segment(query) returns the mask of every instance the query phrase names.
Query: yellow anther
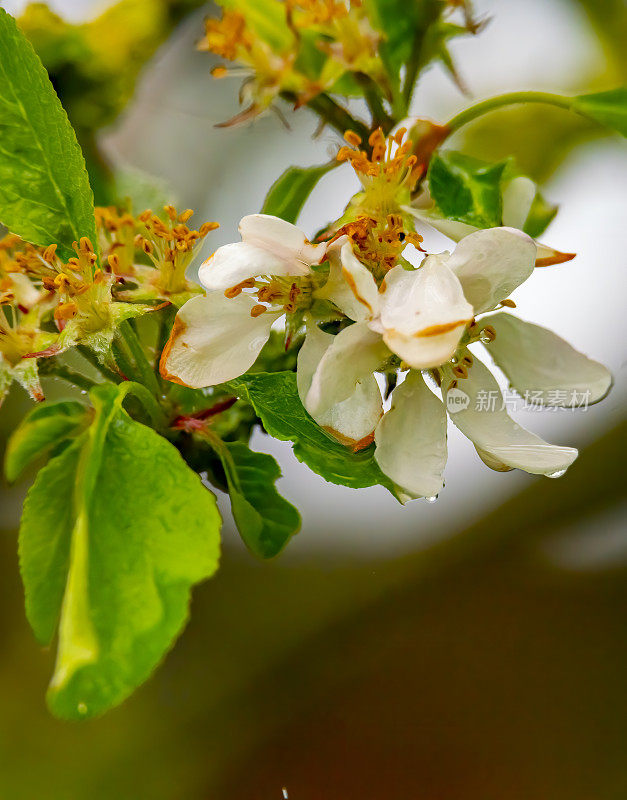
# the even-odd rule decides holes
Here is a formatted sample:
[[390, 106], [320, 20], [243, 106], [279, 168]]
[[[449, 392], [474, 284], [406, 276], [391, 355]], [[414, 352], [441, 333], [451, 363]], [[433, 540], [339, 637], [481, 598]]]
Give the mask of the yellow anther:
[[259, 316], [264, 313], [267, 309], [264, 305], [259, 304], [254, 306], [253, 307], [250, 312], [251, 317], [255, 318]]
[[358, 134], [351, 130], [347, 130], [344, 134], [344, 138], [347, 143], [355, 147], [359, 147], [361, 145], [362, 141], [361, 137]]
[[55, 309], [54, 314], [55, 319], [60, 320], [67, 321], [73, 318], [76, 314], [78, 310], [76, 303], [72, 302], [59, 304]]
[[201, 237], [205, 237], [208, 233], [219, 228], [219, 223], [215, 222], [206, 222], [201, 225], [199, 233]]
[[57, 244], [50, 244], [44, 251], [42, 256], [44, 260], [49, 263], [53, 262], [56, 256]]
[[516, 303], [510, 299], [505, 299], [500, 302], [501, 306], [511, 308], [516, 308]]
[[179, 222], [184, 224], [185, 223], [193, 216], [194, 212], [192, 209], [188, 209], [179, 214], [178, 218]]
[[68, 276], [63, 273], [59, 273], [54, 279], [53, 283], [57, 288], [62, 289], [69, 285], [70, 283]]

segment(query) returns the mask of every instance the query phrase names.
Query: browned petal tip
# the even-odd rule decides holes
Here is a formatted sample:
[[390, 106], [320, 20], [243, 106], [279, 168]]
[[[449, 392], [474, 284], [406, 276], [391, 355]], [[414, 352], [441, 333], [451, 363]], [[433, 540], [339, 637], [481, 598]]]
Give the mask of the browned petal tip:
[[554, 251], [551, 256], [537, 258], [535, 264], [536, 267], [544, 267], [564, 263], [572, 260], [576, 257], [577, 253], [569, 253], [557, 251]]
[[357, 452], [369, 446], [374, 440], [374, 431], [359, 440], [355, 440], [343, 434], [328, 426], [324, 426], [323, 429], [330, 434], [341, 444], [349, 448], [354, 452]]
[[170, 382], [189, 388], [194, 388], [189, 386], [177, 376], [168, 371], [166, 364], [173, 346], [177, 339], [185, 333], [186, 326], [177, 315], [174, 321], [173, 327], [169, 338], [162, 351], [159, 364], [159, 370], [162, 377]]

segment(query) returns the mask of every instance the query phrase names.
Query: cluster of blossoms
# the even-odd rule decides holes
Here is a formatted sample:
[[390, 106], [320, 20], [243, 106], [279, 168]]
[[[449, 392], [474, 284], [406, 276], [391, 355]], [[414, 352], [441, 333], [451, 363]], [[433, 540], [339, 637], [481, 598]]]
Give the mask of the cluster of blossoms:
[[[224, 125], [237, 123], [254, 117], [271, 107], [279, 96], [298, 107], [310, 103], [321, 94], [363, 95], [367, 98], [382, 97], [393, 103], [390, 69], [382, 49], [388, 38], [377, 26], [378, 19], [371, 18], [373, 10], [365, 0], [279, 0], [265, 3], [257, 9], [241, 5], [237, 11], [226, 1], [220, 18], [207, 18], [205, 25], [205, 36], [199, 44], [199, 50], [212, 53], [235, 67], [220, 63], [213, 68], [212, 75], [218, 79], [229, 75], [245, 77], [240, 92], [240, 102], [246, 108]], [[434, 20], [424, 20], [431, 25], [440, 13], [463, 8], [465, 25], [459, 26], [444, 22], [439, 37], [435, 35], [429, 58], [441, 57], [455, 73], [444, 45], [447, 36], [476, 32], [478, 27], [474, 21], [469, 3], [464, 0], [452, 0], [434, 6]], [[379, 112], [385, 113], [377, 100]]]
[[15, 379], [22, 384], [35, 400], [43, 399], [36, 359], [56, 356], [75, 345], [86, 345], [104, 365], [117, 369], [111, 354], [111, 346], [119, 325], [125, 320], [140, 316], [168, 304], [179, 306], [199, 291], [197, 286], [187, 281], [185, 272], [201, 240], [216, 227], [216, 223], [205, 223], [198, 231], [188, 228], [191, 210], [178, 215], [170, 205], [161, 217], [148, 210], [137, 217], [111, 208], [97, 208], [98, 250], [86, 236], [73, 244], [75, 255], [67, 259], [60, 257], [56, 244], [43, 248], [32, 245], [11, 234], [0, 240], [0, 402]]
[[500, 392], [496, 379], [470, 348], [480, 342], [519, 391], [539, 391], [546, 401], [586, 390], [591, 403], [606, 395], [612, 380], [606, 368], [579, 353], [552, 332], [499, 310], [515, 306], [508, 296], [533, 274], [534, 267], [566, 258], [538, 256], [538, 245], [516, 226], [462, 231], [454, 251], [426, 254], [414, 225], [418, 214], [411, 203], [425, 169], [413, 143], [402, 129], [386, 141], [379, 130], [370, 136], [369, 151], [361, 150], [359, 137], [349, 131], [338, 159], [352, 163], [364, 190], [353, 198], [344, 215], [318, 243], [310, 243], [298, 228], [273, 216], [246, 216], [240, 223], [241, 242], [223, 246], [201, 266], [199, 277], [207, 295], [192, 298], [181, 308], [162, 358], [162, 372], [167, 378], [197, 388], [216, 385], [237, 377], [252, 366], [272, 330], [283, 319], [287, 340], [304, 336], [298, 357], [297, 380], [300, 397], [309, 414], [332, 436], [355, 451], [375, 443], [375, 458], [384, 473], [396, 484], [401, 498], [434, 497], [443, 485], [448, 410], [454, 423], [474, 444], [484, 463], [496, 470], [518, 469], [551, 476], [562, 473], [578, 455], [576, 449], [551, 445], [516, 424], [502, 407], [483, 410], [476, 398], [487, 392]]
[[[223, 77], [229, 74], [240, 75], [244, 67], [246, 77], [239, 100], [248, 107], [230, 122], [239, 122], [257, 115], [269, 107], [281, 93], [286, 93], [299, 107], [320, 93], [331, 89], [346, 72], [360, 73], [387, 90], [386, 75], [378, 50], [380, 36], [371, 26], [361, 0], [285, 0], [269, 9], [271, 18], [266, 21], [272, 28], [272, 35], [268, 37], [240, 12], [225, 8], [220, 19], [210, 18], [206, 20], [205, 35], [198, 48], [213, 53], [229, 62], [236, 62], [243, 66], [231, 71], [224, 65], [218, 65], [211, 71], [214, 77]], [[306, 68], [318, 64], [322, 55], [325, 64], [319, 69]]]

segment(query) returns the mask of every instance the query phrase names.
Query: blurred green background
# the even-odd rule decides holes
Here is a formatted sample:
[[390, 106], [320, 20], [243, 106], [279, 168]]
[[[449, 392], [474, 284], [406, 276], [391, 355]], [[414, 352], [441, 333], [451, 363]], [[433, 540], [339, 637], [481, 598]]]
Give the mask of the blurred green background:
[[[622, 143], [563, 113], [534, 108], [494, 114], [467, 130], [459, 146], [488, 159], [514, 153], [525, 170], [547, 183], [547, 195], [563, 206], [545, 239], [561, 249], [577, 249], [580, 257], [564, 272], [545, 270], [517, 298], [522, 315], [552, 328], [613, 369], [617, 383], [607, 401], [585, 412], [530, 413], [520, 419], [548, 438], [582, 447], [581, 456], [565, 477], [555, 481], [490, 473], [452, 430], [447, 488], [434, 506], [416, 502], [402, 509], [377, 489], [359, 492], [327, 485], [296, 463], [288, 447], [257, 434], [252, 445], [276, 454], [284, 470], [282, 491], [303, 510], [304, 528], [285, 554], [269, 565], [256, 562], [242, 547], [226, 515], [223, 569], [195, 592], [190, 625], [161, 668], [129, 701], [100, 720], [79, 724], [56, 722], [45, 710], [44, 695], [54, 654], [37, 646], [25, 622], [16, 551], [16, 527], [25, 486], [0, 487], [0, 642], [0, 798], [11, 800], [144, 800], [330, 800], [476, 800], [621, 800], [627, 796], [627, 689], [627, 511], [625, 487], [625, 247], [627, 154]], [[52, 6], [68, 23], [32, 8], [24, 22], [77, 126], [98, 188], [105, 196], [113, 181], [142, 184], [147, 194], [167, 188], [181, 204], [223, 224], [208, 247], [234, 239], [238, 217], [257, 210], [272, 179], [289, 163], [317, 163], [327, 157], [334, 140], [328, 133], [312, 142], [315, 121], [304, 111], [290, 118], [291, 132], [270, 116], [250, 128], [218, 131], [213, 126], [236, 110], [236, 83], [209, 79], [210, 58], [194, 51], [208, 8], [196, 3], [128, 0], [107, 13], [107, 3], [61, 0]], [[616, 86], [627, 78], [627, 7], [622, 0], [486, 0], [477, 4], [479, 14], [494, 17], [480, 40], [460, 41], [454, 53], [476, 97], [522, 87], [565, 91]], [[466, 103], [440, 70], [432, 69], [417, 90], [414, 113], [445, 120]], [[351, 192], [350, 176], [337, 170], [306, 207], [302, 223], [313, 231], [336, 202], [338, 213]], [[0, 412], [1, 445], [29, 403], [17, 389]], [[61, 384], [47, 384], [49, 397], [66, 395]], [[2, 6], [19, 13], [23, 4], [6, 2]]]

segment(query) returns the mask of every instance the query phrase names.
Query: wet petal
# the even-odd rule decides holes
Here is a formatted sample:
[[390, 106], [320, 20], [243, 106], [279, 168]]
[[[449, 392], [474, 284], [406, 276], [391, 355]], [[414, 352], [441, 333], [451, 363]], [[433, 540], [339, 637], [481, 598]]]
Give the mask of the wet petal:
[[314, 374], [304, 404], [309, 413], [316, 419], [354, 394], [358, 383], [363, 381], [377, 369], [389, 354], [381, 339], [380, 335], [370, 330], [366, 323], [356, 323], [344, 329], [337, 335], [322, 357]]
[[[355, 449], [360, 449], [372, 441], [375, 428], [382, 414], [382, 399], [378, 383], [372, 374], [368, 374], [359, 382], [353, 394], [345, 400], [337, 404], [315, 418], [316, 422], [344, 444]], [[320, 330], [315, 324], [308, 323], [306, 339], [298, 355], [297, 384], [300, 398], [304, 404], [317, 368], [326, 351], [333, 343], [335, 337]]]
[[216, 385], [232, 379], [244, 373], [251, 367], [269, 336], [271, 325], [281, 314], [266, 312], [254, 318], [250, 313], [256, 302], [245, 293], [233, 299], [226, 299], [221, 292], [210, 293], [205, 297], [197, 296], [186, 302], [177, 314], [171, 335], [161, 358], [161, 373], [166, 379], [194, 388], [200, 388]]
[[458, 244], [448, 262], [449, 266], [459, 278], [466, 298], [473, 306], [476, 314], [492, 309], [530, 276], [533, 271], [536, 255], [536, 245], [530, 237], [518, 230], [511, 228], [493, 228], [476, 232], [466, 237]]
[[379, 423], [375, 433], [376, 450], [375, 458], [382, 471], [411, 497], [427, 497], [437, 495], [443, 485], [443, 473], [447, 458], [446, 429], [447, 425], [446, 412], [443, 404], [426, 385], [420, 372], [411, 371], [405, 381], [396, 388], [392, 395], [392, 406]]
[[349, 241], [345, 241], [339, 248], [335, 246], [329, 249], [330, 272], [328, 282], [315, 294], [318, 298], [330, 300], [347, 316], [354, 321], [361, 322], [371, 319], [377, 314], [379, 303], [379, 294], [377, 285], [371, 273], [361, 263], [353, 253], [352, 246]]
[[590, 404], [598, 401], [606, 395], [612, 385], [612, 376], [608, 369], [598, 362], [588, 358], [550, 330], [505, 313], [500, 313], [483, 319], [482, 323], [491, 325], [496, 331], [496, 339], [486, 346], [490, 354], [505, 373], [512, 386], [523, 396], [527, 392], [532, 393], [534, 402], [570, 407]]
[[453, 422], [473, 443], [486, 464], [497, 469], [517, 468], [533, 474], [550, 475], [564, 471], [577, 457], [577, 450], [573, 448], [551, 445], [516, 423], [502, 407], [502, 396], [496, 380], [484, 364], [475, 358], [467, 379], [459, 381], [454, 400], [464, 399], [464, 404], [452, 403], [453, 397], [449, 391], [444, 390], [444, 399]]
[[449, 360], [455, 351], [466, 326], [473, 319], [473, 309], [466, 299], [459, 280], [448, 266], [446, 256], [428, 256], [418, 270], [408, 271], [398, 266], [389, 272], [382, 287], [380, 320], [384, 340], [390, 349], [414, 369], [421, 369], [439, 365]]
[[[321, 263], [326, 254], [327, 244], [323, 243], [315, 245], [309, 242], [302, 231], [296, 226], [278, 217], [264, 214], [254, 214], [243, 217], [240, 222], [239, 229], [242, 241], [276, 254], [281, 259], [299, 262], [306, 266]], [[285, 274], [300, 274], [295, 272]]]

